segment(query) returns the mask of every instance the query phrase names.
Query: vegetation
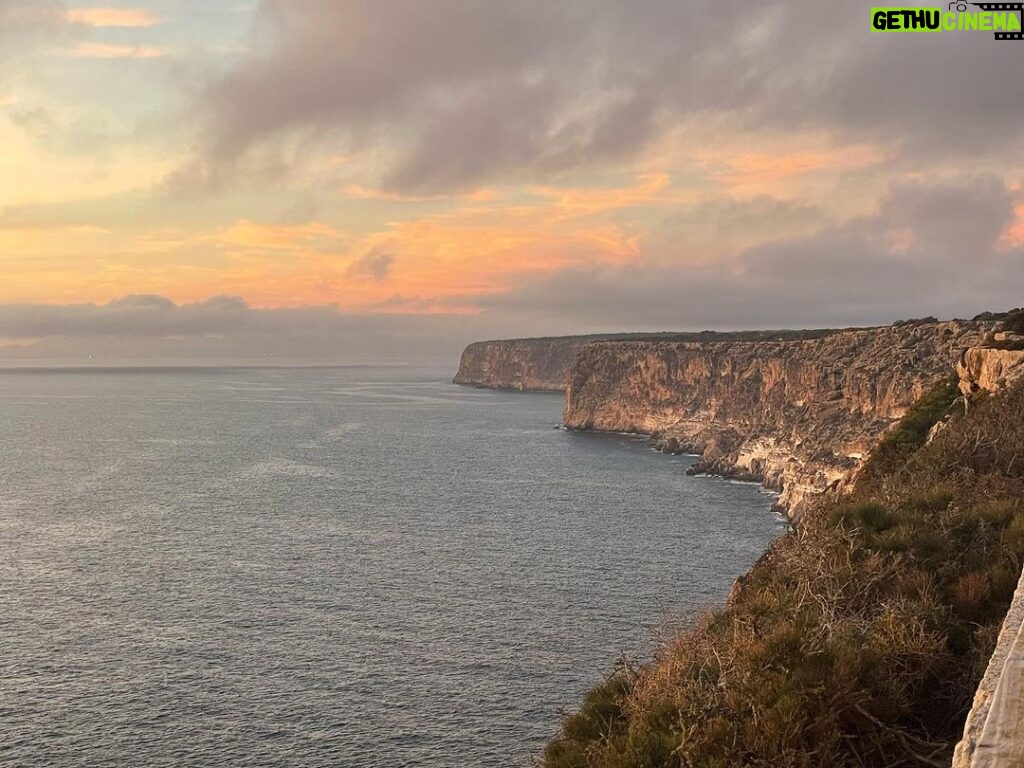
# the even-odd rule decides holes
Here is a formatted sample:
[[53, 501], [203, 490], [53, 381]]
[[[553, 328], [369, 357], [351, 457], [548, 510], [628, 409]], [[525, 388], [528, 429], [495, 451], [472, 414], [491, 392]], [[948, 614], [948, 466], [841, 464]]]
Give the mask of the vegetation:
[[900, 468], [912, 454], [924, 445], [931, 430], [950, 414], [953, 405], [960, 396], [957, 379], [951, 377], [939, 383], [921, 397], [902, 419], [890, 428], [873, 451], [870, 459], [863, 468], [859, 481], [864, 484], [870, 478], [880, 478]]
[[637, 670], [624, 666], [589, 693], [578, 712], [565, 718], [560, 735], [547, 746], [542, 762], [546, 768], [633, 768], [663, 766], [772, 766], [947, 766], [1024, 563], [1024, 419], [1024, 384], [965, 409], [958, 407], [946, 426], [926, 444], [931, 427], [947, 414], [956, 392], [945, 382], [921, 400], [869, 459], [853, 494], [823, 502], [777, 543], [739, 584], [726, 608], [709, 615], [661, 649], [652, 663]]

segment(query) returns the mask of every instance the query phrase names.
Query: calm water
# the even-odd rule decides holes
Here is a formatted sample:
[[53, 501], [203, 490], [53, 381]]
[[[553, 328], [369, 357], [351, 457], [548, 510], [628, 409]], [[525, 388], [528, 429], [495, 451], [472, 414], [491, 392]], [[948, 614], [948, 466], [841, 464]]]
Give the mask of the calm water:
[[719, 600], [782, 528], [755, 486], [684, 476], [689, 459], [667, 457], [630, 438], [559, 431], [561, 396], [488, 392], [454, 387], [441, 369], [339, 368], [0, 373], [0, 763], [22, 766], [526, 766], [557, 727], [559, 709], [571, 707], [622, 655], [649, 651], [655, 627]]

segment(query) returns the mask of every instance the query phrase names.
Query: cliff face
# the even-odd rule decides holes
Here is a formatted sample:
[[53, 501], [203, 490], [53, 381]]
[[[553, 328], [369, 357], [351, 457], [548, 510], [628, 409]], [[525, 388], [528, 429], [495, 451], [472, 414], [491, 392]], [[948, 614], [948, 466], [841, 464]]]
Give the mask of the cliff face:
[[966, 397], [978, 391], [995, 392], [1024, 376], [1024, 349], [1013, 349], [988, 346], [981, 346], [965, 350], [957, 363], [957, 373], [959, 377], [961, 391]]
[[559, 391], [565, 388], [570, 369], [581, 349], [592, 337], [563, 337], [561, 338], [509, 340], [477, 342], [469, 345], [463, 353], [458, 372], [454, 379], [455, 384], [502, 389], [549, 391]]
[[455, 383], [489, 388], [567, 392], [564, 423], [567, 428], [634, 432], [652, 435], [661, 450], [700, 454], [696, 470], [754, 479], [781, 491], [780, 504], [793, 518], [800, 516], [809, 497], [847, 484], [884, 431], [939, 379], [957, 371], [964, 394], [994, 390], [1024, 373], [1024, 339], [1011, 333], [996, 332], [999, 322], [911, 323], [878, 328], [820, 332], [587, 336], [476, 342], [465, 349]]
[[734, 333], [703, 332], [681, 333], [676, 332], [601, 334], [573, 336], [485, 341], [472, 343], [463, 351], [458, 372], [453, 380], [456, 384], [486, 388], [543, 391], [560, 391], [566, 388], [572, 367], [578, 354], [587, 344], [599, 341], [631, 342], [642, 341], [687, 341], [705, 343], [724, 340], [757, 340], [807, 334], [819, 336], [830, 332], [770, 332], [754, 331]]
[[569, 377], [564, 422], [568, 428], [635, 432], [653, 435], [663, 450], [701, 454], [698, 470], [756, 479], [782, 492], [779, 505], [798, 518], [810, 496], [845, 484], [887, 427], [939, 379], [950, 374], [960, 352], [981, 342], [985, 329], [978, 323], [945, 322], [838, 331], [808, 339], [696, 342], [668, 341], [598, 342], [582, 347]]

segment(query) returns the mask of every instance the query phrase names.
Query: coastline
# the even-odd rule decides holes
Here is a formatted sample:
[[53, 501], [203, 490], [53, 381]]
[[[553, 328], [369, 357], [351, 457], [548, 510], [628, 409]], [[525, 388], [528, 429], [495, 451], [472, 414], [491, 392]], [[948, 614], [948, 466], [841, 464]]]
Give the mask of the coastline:
[[[875, 537], [876, 515], [894, 500], [879, 484], [898, 467], [907, 445], [931, 455], [964, 450], [946, 425], [959, 415], [975, 420], [972, 403], [1007, 388], [1024, 374], [1024, 350], [1018, 338], [992, 323], [930, 320], [853, 332], [836, 332], [817, 339], [780, 342], [594, 342], [583, 346], [567, 377], [562, 428], [568, 431], [614, 434], [647, 440], [652, 450], [696, 458], [686, 474], [719, 478], [728, 482], [755, 483], [776, 496], [771, 512], [825, 549], [843, 545], [821, 517], [838, 514], [857, 520], [849, 535]], [[946, 672], [960, 681], [957, 696], [977, 693], [978, 712], [962, 728], [973, 750], [984, 722], [981, 755], [990, 731], [1007, 749], [1007, 722], [991, 723], [985, 708], [992, 696], [1008, 697], [1004, 656], [1009, 639], [1019, 635], [1013, 607], [1021, 601], [1019, 592], [1007, 615], [1000, 591], [992, 596], [1000, 621], [1007, 624], [994, 657], [982, 639], [970, 644], [971, 654], [981, 654], [988, 663], [987, 677], [965, 689], [963, 664]], [[718, 616], [742, 615], [756, 603], [764, 581], [782, 578], [793, 567], [801, 569], [800, 543], [787, 536], [770, 546], [745, 575], [739, 576]], [[917, 510], [932, 508], [946, 516], [990, 514], [949, 507], [925, 483], [915, 498], [903, 493], [908, 525], [921, 525]], [[575, 732], [577, 721], [589, 719], [591, 702], [621, 683], [627, 689], [655, 672], [641, 670], [590, 692], [579, 713], [566, 720], [566, 735]], [[551, 756], [589, 754], [589, 746], [574, 747], [571, 736], [563, 736], [549, 744], [544, 766], [590, 765], [576, 757], [566, 764]], [[849, 612], [847, 620], [879, 621], [868, 606], [856, 608], [839, 597], [835, 610]], [[875, 715], [855, 727], [896, 729]], [[943, 733], [949, 758], [961, 734]], [[971, 510], [979, 499], [973, 490], [962, 502]], [[793, 616], [783, 612], [778, 619], [791, 632]], [[972, 575], [967, 570], [953, 586], [959, 591]], [[964, 610], [960, 601], [949, 607], [954, 617]], [[1004, 586], [1002, 573], [985, 577]], [[934, 536], [926, 522], [919, 535]], [[885, 748], [900, 753], [898, 739]], [[988, 409], [989, 429], [999, 430]], [[887, 695], [881, 680], [875, 694]], [[633, 716], [624, 716], [626, 734]], [[819, 588], [812, 578], [805, 590]], [[1018, 691], [1009, 699], [1018, 707]], [[928, 712], [924, 703], [912, 712]], [[803, 525], [805, 513], [817, 510]], [[857, 573], [843, 576], [856, 582]], [[599, 740], [611, 744], [611, 734]]]

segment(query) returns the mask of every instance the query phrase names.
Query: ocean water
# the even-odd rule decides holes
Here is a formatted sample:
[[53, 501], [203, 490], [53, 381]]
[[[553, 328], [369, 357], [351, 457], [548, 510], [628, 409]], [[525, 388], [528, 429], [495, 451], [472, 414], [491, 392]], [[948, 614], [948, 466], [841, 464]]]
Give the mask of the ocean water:
[[569, 708], [624, 655], [641, 658], [670, 626], [723, 599], [732, 583], [784, 528], [758, 487], [684, 475], [692, 459], [659, 455], [634, 437], [571, 433], [558, 429], [561, 395], [492, 392], [455, 387], [444, 368], [349, 367], [305, 369], [215, 369], [0, 372], [0, 764], [20, 766], [528, 766], [558, 726], [560, 710]]

